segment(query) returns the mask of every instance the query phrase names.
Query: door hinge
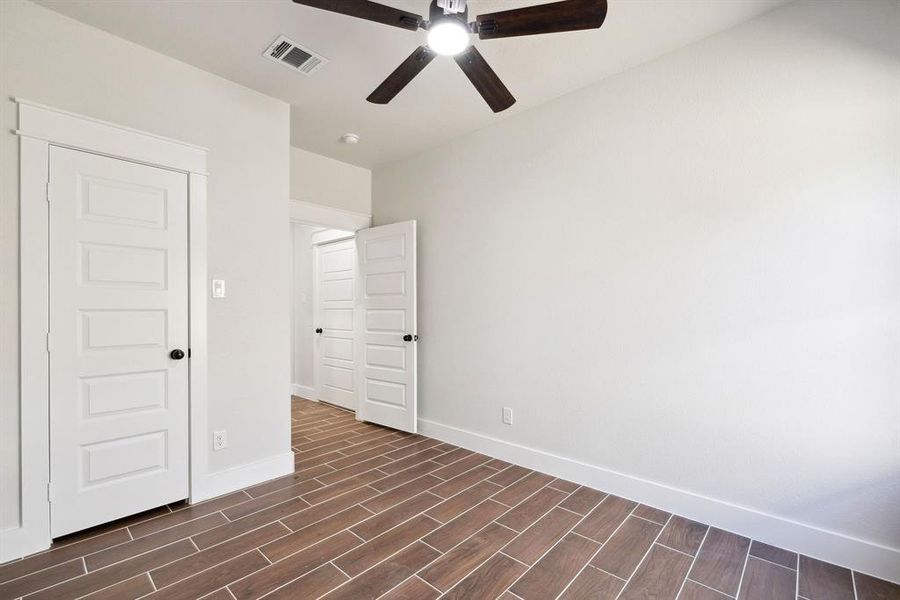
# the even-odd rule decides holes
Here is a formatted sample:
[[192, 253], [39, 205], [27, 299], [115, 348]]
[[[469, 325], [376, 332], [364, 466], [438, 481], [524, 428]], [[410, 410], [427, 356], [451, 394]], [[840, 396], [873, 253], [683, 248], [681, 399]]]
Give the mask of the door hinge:
[[51, 333], [48, 331], [46, 335], [46, 344], [47, 352], [50, 353], [51, 351], [52, 346], [51, 337]]
[[48, 482], [47, 487], [47, 499], [48, 501], [52, 501], [53, 497], [53, 493], [52, 482]]
[[49, 203], [51, 200], [51, 185], [49, 181], [46, 184], [46, 201]]

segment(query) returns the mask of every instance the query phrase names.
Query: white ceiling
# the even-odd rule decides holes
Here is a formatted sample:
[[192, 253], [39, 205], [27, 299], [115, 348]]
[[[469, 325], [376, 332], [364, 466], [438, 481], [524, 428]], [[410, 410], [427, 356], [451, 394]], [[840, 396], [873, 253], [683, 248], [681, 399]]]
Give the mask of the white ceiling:
[[[438, 57], [388, 105], [368, 104], [364, 98], [423, 41], [425, 31], [413, 32], [293, 4], [290, 0], [114, 0], [36, 0], [46, 7], [290, 103], [292, 145], [368, 168], [393, 161], [470, 132], [735, 25], [783, 4], [786, 0], [611, 0], [605, 25], [597, 30], [475, 42], [478, 48], [518, 100], [514, 107], [494, 115], [450, 57]], [[330, 62], [310, 78], [264, 59], [262, 53], [280, 33], [326, 56]], [[477, 13], [542, 3], [538, 0], [470, 0], [470, 21]], [[427, 14], [428, 0], [381, 0], [402, 9]], [[363, 141], [353, 147], [339, 143], [339, 137], [347, 132], [359, 133]]]

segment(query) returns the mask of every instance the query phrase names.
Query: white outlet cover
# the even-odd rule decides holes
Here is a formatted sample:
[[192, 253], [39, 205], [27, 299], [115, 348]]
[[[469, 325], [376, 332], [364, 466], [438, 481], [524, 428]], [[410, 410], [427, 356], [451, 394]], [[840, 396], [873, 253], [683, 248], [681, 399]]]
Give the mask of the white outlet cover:
[[223, 449], [227, 447], [227, 433], [225, 430], [213, 431], [213, 450], [216, 451]]
[[219, 279], [213, 279], [211, 287], [212, 298], [225, 298], [226, 294], [225, 289], [225, 280]]
[[502, 415], [502, 419], [503, 423], [508, 425], [512, 425], [513, 421], [513, 412], [512, 408], [503, 408]]

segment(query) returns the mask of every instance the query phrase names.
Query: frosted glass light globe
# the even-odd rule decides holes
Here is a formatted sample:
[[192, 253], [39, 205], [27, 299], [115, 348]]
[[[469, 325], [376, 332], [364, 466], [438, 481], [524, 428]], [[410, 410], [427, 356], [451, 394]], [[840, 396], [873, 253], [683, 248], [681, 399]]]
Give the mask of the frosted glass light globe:
[[427, 42], [430, 49], [441, 55], [457, 55], [469, 46], [469, 33], [463, 24], [453, 19], [449, 19], [438, 23], [430, 27], [427, 36]]

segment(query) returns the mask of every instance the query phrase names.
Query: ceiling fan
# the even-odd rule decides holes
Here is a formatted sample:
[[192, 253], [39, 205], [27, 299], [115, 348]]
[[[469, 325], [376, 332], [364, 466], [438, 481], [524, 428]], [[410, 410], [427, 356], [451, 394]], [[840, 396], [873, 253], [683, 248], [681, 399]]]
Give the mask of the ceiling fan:
[[451, 55], [476, 89], [494, 112], [500, 112], [515, 103], [515, 99], [475, 47], [471, 45], [470, 34], [477, 34], [480, 40], [599, 28], [603, 24], [607, 10], [607, 0], [565, 0], [544, 4], [478, 15], [473, 22], [468, 22], [468, 8], [465, 0], [432, 0], [427, 20], [419, 15], [367, 0], [293, 0], [295, 3], [414, 31], [420, 28], [428, 30], [427, 45], [419, 47], [408, 57], [367, 97], [367, 101], [378, 104], [387, 104], [420, 72], [438, 55]]

